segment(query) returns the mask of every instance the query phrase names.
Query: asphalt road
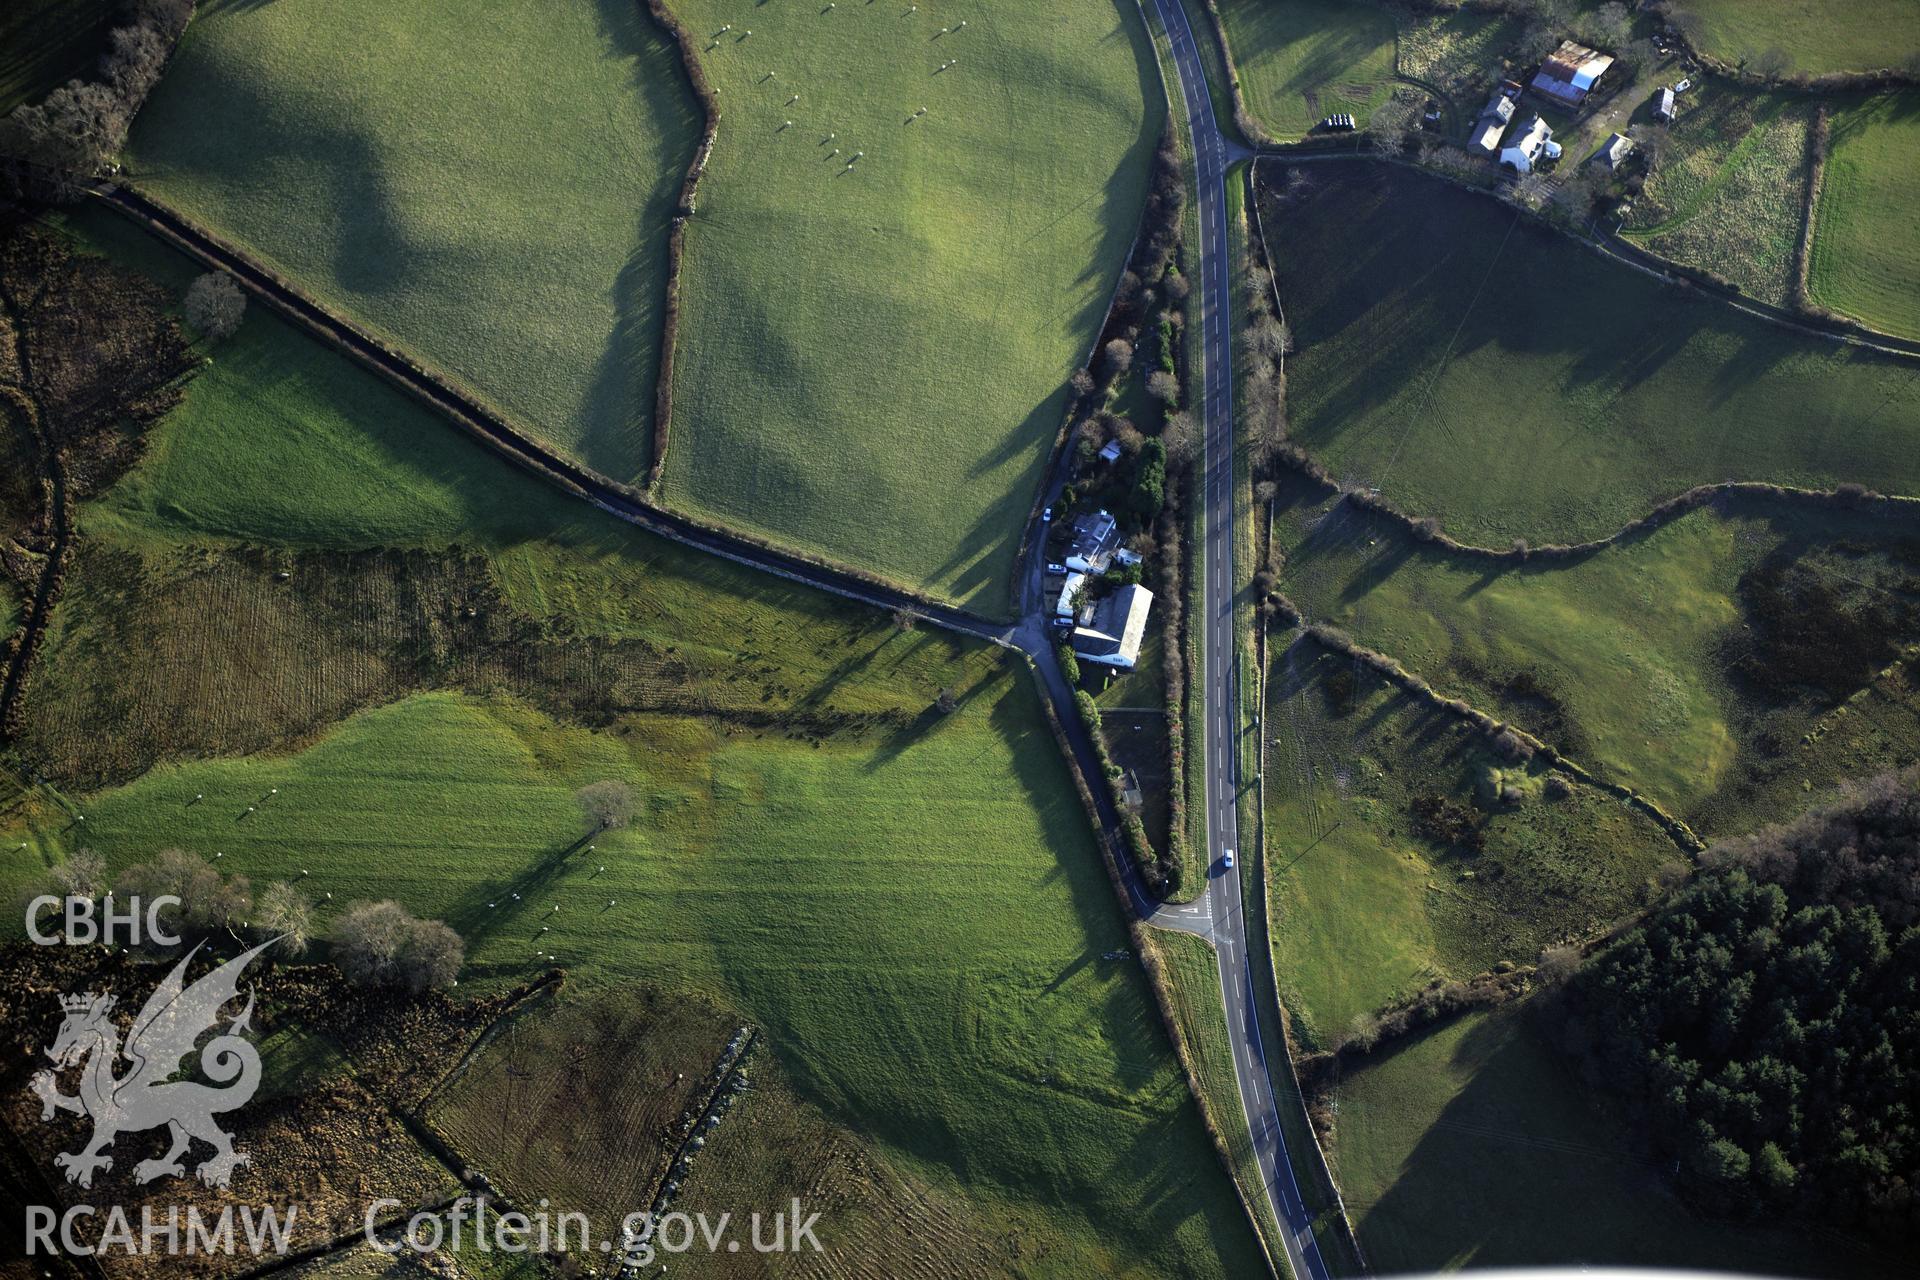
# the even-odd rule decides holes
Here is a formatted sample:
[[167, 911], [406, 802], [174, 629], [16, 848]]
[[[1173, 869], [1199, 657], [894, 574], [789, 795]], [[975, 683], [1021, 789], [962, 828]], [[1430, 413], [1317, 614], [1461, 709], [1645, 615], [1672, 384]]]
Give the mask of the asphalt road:
[[1225, 198], [1226, 167], [1247, 153], [1228, 144], [1218, 127], [1194, 35], [1179, 0], [1154, 0], [1172, 43], [1197, 166], [1199, 310], [1206, 392], [1203, 416], [1203, 645], [1205, 690], [1205, 797], [1209, 883], [1205, 895], [1187, 908], [1161, 907], [1151, 922], [1200, 934], [1214, 942], [1237, 1082], [1266, 1195], [1281, 1229], [1288, 1265], [1297, 1280], [1327, 1280], [1329, 1272], [1318, 1248], [1288, 1155], [1259, 1021], [1249, 962], [1238, 865], [1231, 872], [1220, 866], [1225, 853], [1241, 848], [1237, 825], [1239, 715], [1234, 555], [1232, 314]]

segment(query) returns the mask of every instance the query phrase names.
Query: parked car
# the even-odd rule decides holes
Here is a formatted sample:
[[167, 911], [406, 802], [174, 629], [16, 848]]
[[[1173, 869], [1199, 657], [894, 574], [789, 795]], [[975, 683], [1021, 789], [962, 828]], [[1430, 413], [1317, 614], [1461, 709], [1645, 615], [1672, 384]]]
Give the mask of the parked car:
[[1045, 572], [1050, 575], [1064, 576], [1068, 573], [1068, 569], [1063, 564], [1055, 563], [1048, 563], [1045, 567]]

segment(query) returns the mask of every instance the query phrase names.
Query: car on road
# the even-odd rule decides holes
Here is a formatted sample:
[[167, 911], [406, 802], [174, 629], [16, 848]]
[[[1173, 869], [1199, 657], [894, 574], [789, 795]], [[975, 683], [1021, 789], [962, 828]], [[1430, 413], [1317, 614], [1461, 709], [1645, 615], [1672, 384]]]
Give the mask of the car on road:
[[1044, 524], [1052, 521], [1054, 514], [1053, 508], [1050, 506], [1043, 511], [1042, 519]]
[[1223, 854], [1219, 862], [1219, 867], [1222, 873], [1232, 870], [1235, 864], [1234, 850], [1228, 849]]

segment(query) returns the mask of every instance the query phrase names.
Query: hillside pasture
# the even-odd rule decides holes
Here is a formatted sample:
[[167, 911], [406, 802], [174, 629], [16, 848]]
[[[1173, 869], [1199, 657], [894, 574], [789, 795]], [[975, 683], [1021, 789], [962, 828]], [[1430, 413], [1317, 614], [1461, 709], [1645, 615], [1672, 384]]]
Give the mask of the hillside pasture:
[[1665, 147], [1622, 235], [1653, 252], [1730, 280], [1751, 296], [1776, 306], [1792, 306], [1793, 268], [1811, 176], [1810, 137], [1813, 111], [1809, 104], [1755, 94], [1710, 81], [1686, 95]]
[[[1362, 644], [1391, 654], [1440, 690], [1521, 726], [1605, 777], [1646, 792], [1682, 816], [1734, 824], [1705, 832], [1728, 835], [1765, 818], [1732, 812], [1721, 801], [1788, 767], [1787, 749], [1833, 705], [1865, 684], [1909, 642], [1920, 597], [1920, 549], [1915, 526], [1877, 512], [1812, 511], [1753, 500], [1693, 512], [1653, 532], [1579, 560], [1501, 565], [1420, 545], [1399, 527], [1350, 505], [1314, 499], [1284, 503], [1276, 525], [1287, 560], [1283, 588], [1311, 617], [1345, 628]], [[1796, 603], [1783, 611], [1773, 592], [1784, 588]]]
[[1666, 1190], [1621, 1120], [1593, 1108], [1579, 1084], [1521, 1007], [1469, 1015], [1400, 1044], [1347, 1074], [1339, 1086], [1332, 1156], [1364, 1253], [1383, 1274], [1481, 1268], [1562, 1266], [1575, 1258], [1585, 1265], [1649, 1266], [1796, 1276], [1892, 1276], [1899, 1271], [1893, 1258], [1875, 1258], [1824, 1234], [1772, 1229], [1763, 1224], [1711, 1222], [1696, 1216]]
[[701, 64], [726, 106], [686, 243], [673, 431], [663, 483], [667, 502], [996, 614], [1006, 610], [1013, 555], [1066, 406], [1068, 375], [1087, 360], [1136, 229], [1165, 109], [1152, 49], [1136, 6], [1105, 0], [1063, 0], [1040, 8], [955, 0], [919, 5], [748, 5], [738, 0], [681, 0], [674, 11], [705, 42]]
[[1389, 11], [1371, 4], [1337, 0], [1288, 0], [1287, 4], [1260, 0], [1219, 0], [1220, 12], [1247, 107], [1268, 132], [1283, 141], [1303, 137], [1330, 113], [1350, 112], [1363, 129], [1372, 111], [1386, 102], [1393, 92], [1395, 64], [1395, 19]]
[[[1518, 763], [1498, 757], [1486, 739], [1447, 713], [1423, 706], [1309, 639], [1280, 636], [1269, 677], [1266, 723], [1268, 866], [1275, 959], [1295, 1035], [1310, 1048], [1326, 1048], [1357, 1019], [1440, 978], [1469, 978], [1505, 961], [1528, 964], [1548, 945], [1592, 935], [1635, 908], [1658, 869], [1681, 855], [1654, 823], [1603, 792], [1582, 785], [1556, 795], [1544, 763]], [[1435, 798], [1446, 803], [1441, 819], [1420, 817], [1420, 808]], [[1497, 799], [1503, 787], [1515, 788], [1517, 799]]]
[[1791, 70], [1816, 75], [1832, 72], [1867, 71], [1910, 66], [1920, 51], [1920, 5], [1913, 0], [1677, 0], [1671, 7], [1697, 25], [1699, 49], [1735, 64], [1749, 63], [1776, 51], [1786, 55]]
[[676, 49], [639, 4], [617, 0], [559, 6], [493, 6], [462, 0], [392, 6], [379, 0], [283, 0], [276, 4], [204, 3], [134, 129], [127, 165], [135, 183], [257, 255], [304, 289], [456, 379], [563, 450], [619, 481], [641, 477], [648, 467], [665, 284], [667, 227], [698, 132], [697, 112]]
[[[1126, 944], [1091, 838], [1024, 674], [1001, 668], [954, 713], [884, 733], [812, 743], [679, 717], [627, 716], [600, 733], [557, 723], [513, 700], [429, 693], [357, 715], [301, 753], [171, 764], [88, 800], [87, 840], [117, 867], [172, 846], [224, 854], [223, 866], [256, 879], [298, 878], [318, 897], [395, 897], [420, 914], [449, 920], [468, 940], [467, 986], [518, 979], [557, 963], [581, 984], [634, 984], [701, 995], [751, 1019], [802, 1096], [981, 1214], [1004, 1202], [1029, 1219], [1056, 1272], [1116, 1269], [1144, 1274], [1238, 1274], [1251, 1264], [1246, 1226], [1207, 1144], [1135, 968], [1099, 959]], [[640, 819], [631, 827], [589, 835], [572, 798], [576, 787], [613, 776], [638, 788]], [[55, 818], [7, 828], [52, 855], [72, 844], [71, 824]]]
[[1906, 337], [1920, 337], [1920, 164], [1920, 92], [1874, 99], [1834, 113], [1831, 124], [1830, 150], [1817, 209], [1808, 289], [1813, 301], [1883, 331]]
[[1605, 259], [1490, 198], [1397, 166], [1345, 161], [1297, 166], [1306, 182], [1289, 198], [1277, 163], [1262, 166], [1265, 229], [1297, 351], [1288, 364], [1292, 436], [1347, 482], [1380, 487], [1386, 498], [1412, 515], [1437, 517], [1455, 538], [1485, 545], [1579, 541], [1607, 535], [1694, 483], [1739, 479], [1827, 487], [1853, 480], [1887, 492], [1920, 493], [1920, 386], [1908, 363], [1793, 332]]

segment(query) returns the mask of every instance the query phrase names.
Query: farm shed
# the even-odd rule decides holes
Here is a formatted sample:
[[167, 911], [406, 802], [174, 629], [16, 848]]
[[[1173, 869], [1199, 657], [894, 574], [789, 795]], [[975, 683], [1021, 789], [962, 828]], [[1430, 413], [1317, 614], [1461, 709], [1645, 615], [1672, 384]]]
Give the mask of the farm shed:
[[1531, 83], [1530, 88], [1568, 106], [1577, 107], [1585, 100], [1595, 85], [1613, 65], [1613, 57], [1569, 40], [1562, 42], [1556, 50], [1546, 58]]
[[1489, 101], [1474, 126], [1469, 143], [1470, 147], [1478, 149], [1489, 156], [1497, 155], [1501, 138], [1514, 114], [1515, 106], [1513, 99], [1504, 93], [1496, 93]]
[[1610, 170], [1618, 171], [1634, 152], [1635, 144], [1626, 135], [1615, 132], [1608, 140], [1598, 154], [1600, 161]]
[[1120, 443], [1116, 440], [1109, 442], [1099, 451], [1098, 456], [1101, 461], [1111, 464], [1115, 462], [1120, 458], [1122, 451]]
[[1088, 623], [1075, 629], [1072, 635], [1072, 647], [1080, 660], [1131, 670], [1136, 664], [1153, 597], [1150, 591], [1140, 585], [1128, 585], [1114, 592], [1096, 606]]

